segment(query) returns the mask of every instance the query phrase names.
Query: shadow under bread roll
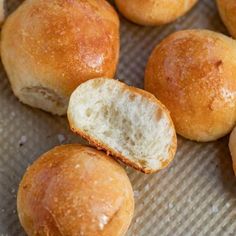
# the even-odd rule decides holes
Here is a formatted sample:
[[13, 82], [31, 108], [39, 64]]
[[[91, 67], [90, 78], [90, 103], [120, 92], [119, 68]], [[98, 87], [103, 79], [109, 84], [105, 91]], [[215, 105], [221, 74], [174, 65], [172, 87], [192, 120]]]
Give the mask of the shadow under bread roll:
[[153, 51], [147, 64], [145, 78], [145, 89], [155, 95], [169, 110], [175, 126], [177, 133], [189, 139], [197, 141], [212, 141], [220, 138], [229, 133], [235, 125], [236, 119], [236, 41], [222, 34], [206, 30], [186, 30], [172, 34], [161, 42]]
[[119, 19], [117, 14], [111, 5], [105, 0], [70, 1], [62, 0], [26, 0], [19, 6], [17, 10], [10, 15], [3, 26], [1, 46], [1, 54], [3, 63], [12, 86], [13, 92], [22, 102], [31, 106], [45, 110], [54, 114], [62, 115], [66, 113], [69, 98], [74, 89], [81, 83], [92, 78], [103, 76], [113, 77], [115, 73], [119, 55]]
[[126, 18], [135, 23], [142, 25], [161, 25], [169, 23], [184, 15], [187, 12], [197, 3], [197, 0], [179, 0], [175, 1], [171, 0], [121, 0], [115, 0], [116, 5], [119, 10]]
[[22, 225], [26, 232], [29, 236], [38, 235], [43, 235], [58, 236], [62, 235], [75, 236], [81, 235], [92, 236], [124, 236], [132, 219], [134, 208], [134, 204], [133, 191], [128, 176], [122, 167], [114, 160], [106, 156], [106, 154], [89, 147], [73, 144], [67, 145], [59, 146], [45, 153], [28, 168], [20, 184], [17, 197], [17, 205], [19, 218]]

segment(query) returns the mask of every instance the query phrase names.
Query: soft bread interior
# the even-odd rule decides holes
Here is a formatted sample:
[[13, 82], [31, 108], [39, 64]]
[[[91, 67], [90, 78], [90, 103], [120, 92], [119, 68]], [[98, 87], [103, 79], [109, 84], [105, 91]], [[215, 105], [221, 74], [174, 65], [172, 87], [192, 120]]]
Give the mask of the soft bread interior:
[[90, 140], [104, 144], [119, 153], [124, 157], [128, 159], [128, 162], [141, 169], [156, 170], [163, 168], [166, 164], [170, 162], [170, 149], [173, 148], [173, 141], [175, 137], [175, 132], [171, 121], [167, 113], [160, 104], [131, 89], [128, 86], [114, 80], [106, 79], [94, 79], [82, 84], [75, 90], [70, 99], [68, 112], [68, 116], [70, 123], [72, 129], [83, 135], [88, 136]]

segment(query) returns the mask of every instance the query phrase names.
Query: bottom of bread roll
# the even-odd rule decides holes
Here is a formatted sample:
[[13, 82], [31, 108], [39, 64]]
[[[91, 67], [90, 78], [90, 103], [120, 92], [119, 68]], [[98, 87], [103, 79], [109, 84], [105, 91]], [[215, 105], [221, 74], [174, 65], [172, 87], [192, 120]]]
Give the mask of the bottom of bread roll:
[[134, 200], [132, 187], [128, 177], [123, 168], [115, 161], [93, 148], [75, 144], [69, 144], [56, 147], [44, 154], [28, 168], [20, 184], [17, 196], [17, 208], [20, 221], [28, 236], [34, 236], [39, 235], [62, 236], [66, 235], [73, 236], [83, 235], [90, 236], [124, 236], [127, 231], [132, 219], [134, 210]]
[[17, 97], [19, 97], [20, 101], [30, 106], [44, 110], [52, 113], [58, 115], [62, 115], [66, 114], [66, 112], [68, 104], [68, 99], [66, 99], [60, 96], [54, 91], [48, 88], [40, 86], [35, 86], [31, 87], [25, 87], [20, 90], [20, 92], [18, 92]]

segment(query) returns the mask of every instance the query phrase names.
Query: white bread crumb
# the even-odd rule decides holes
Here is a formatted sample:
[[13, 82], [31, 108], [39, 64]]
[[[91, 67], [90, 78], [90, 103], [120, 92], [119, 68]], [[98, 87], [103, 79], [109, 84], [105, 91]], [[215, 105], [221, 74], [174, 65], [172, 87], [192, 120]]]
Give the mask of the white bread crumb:
[[152, 172], [156, 171], [165, 167], [165, 163], [169, 163], [173, 158], [176, 145], [176, 136], [175, 131], [167, 110], [155, 97], [145, 91], [132, 88], [120, 82], [114, 80], [101, 78], [87, 81], [79, 86], [73, 93], [70, 99], [68, 111], [68, 117], [72, 130], [79, 133], [90, 141], [95, 140], [108, 148], [108, 153], [114, 150], [131, 163], [137, 166], [141, 169], [146, 169]]

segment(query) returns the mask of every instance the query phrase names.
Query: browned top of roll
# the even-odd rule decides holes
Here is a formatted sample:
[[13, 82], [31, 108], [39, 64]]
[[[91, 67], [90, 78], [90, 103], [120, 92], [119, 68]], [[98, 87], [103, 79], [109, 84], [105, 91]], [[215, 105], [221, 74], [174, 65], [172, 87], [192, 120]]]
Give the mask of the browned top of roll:
[[151, 56], [147, 65], [145, 80], [145, 88], [157, 96], [157, 98], [167, 106], [171, 113], [177, 132], [187, 138], [199, 141], [207, 141], [214, 140], [227, 134], [232, 128], [235, 122], [236, 118], [236, 45], [235, 41], [221, 34], [205, 30], [188, 30], [175, 33], [165, 39], [156, 47]]
[[125, 172], [121, 166], [103, 153], [91, 148], [75, 144], [60, 146], [55, 148], [41, 156], [26, 172], [20, 185], [17, 200], [19, 217], [22, 224], [28, 235], [53, 235], [57, 236], [64, 235], [68, 235], [72, 236], [83, 235], [93, 236], [124, 235], [130, 223], [133, 213], [134, 203], [132, 187], [128, 178]]
[[193, 7], [197, 2], [197, 0], [178, 0], [176, 1], [170, 0], [120, 0], [114, 0], [119, 10], [125, 17], [134, 22], [138, 24], [145, 25], [160, 25], [169, 23], [175, 20], [179, 17], [183, 15]]
[[71, 93], [80, 83], [88, 79], [104, 75], [113, 77], [118, 59], [119, 43], [119, 19], [114, 9], [104, 0], [89, 0], [85, 1], [71, 0], [52, 0], [48, 1], [40, 0], [26, 0], [7, 20], [4, 26], [2, 36], [2, 51], [3, 61], [10, 79], [13, 85], [13, 89], [20, 86], [23, 79], [18, 74], [23, 73], [24, 80], [28, 80], [29, 85], [33, 84], [36, 77], [40, 84], [50, 87], [67, 95]]

